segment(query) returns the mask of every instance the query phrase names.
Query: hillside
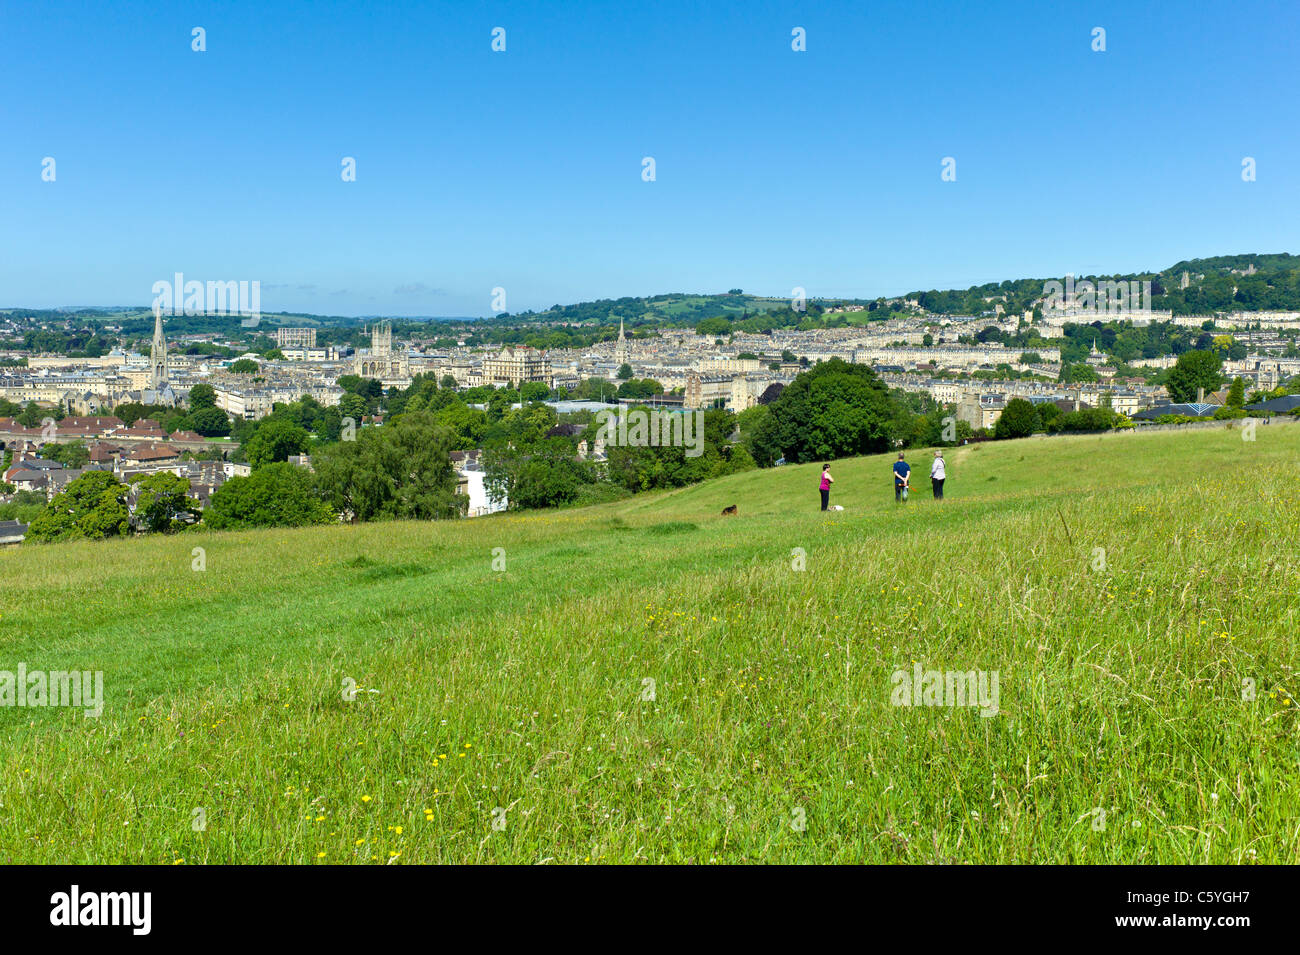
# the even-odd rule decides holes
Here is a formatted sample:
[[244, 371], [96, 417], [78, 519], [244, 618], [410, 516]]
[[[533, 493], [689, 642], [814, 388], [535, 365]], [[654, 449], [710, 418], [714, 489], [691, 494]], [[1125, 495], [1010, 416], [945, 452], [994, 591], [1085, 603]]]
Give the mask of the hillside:
[[[992, 312], [992, 302], [1001, 303], [1010, 315], [1028, 309], [1044, 295], [1044, 282], [1064, 279], [1063, 275], [993, 281], [964, 289], [918, 290], [896, 297], [880, 297], [873, 300], [822, 296], [810, 289], [806, 312], [791, 311], [791, 298], [754, 295], [735, 289], [719, 294], [677, 293], [592, 300], [538, 310], [473, 317], [403, 318], [393, 322], [397, 336], [428, 333], [430, 322], [446, 322], [449, 328], [472, 324], [487, 341], [515, 340], [490, 330], [538, 324], [569, 327], [617, 324], [620, 319], [633, 328], [694, 327], [707, 318], [726, 318], [744, 331], [761, 332], [776, 327], [812, 327], [860, 325], [904, 309], [902, 301], [911, 298], [933, 314], [978, 315]], [[1185, 260], [1159, 271], [1074, 276], [1078, 280], [1152, 282], [1152, 308], [1180, 315], [1209, 314], [1220, 311], [1300, 310], [1300, 257], [1285, 253], [1249, 253]], [[0, 317], [27, 319], [47, 324], [61, 324], [75, 318], [88, 326], [119, 325], [125, 335], [148, 336], [154, 325], [150, 307], [82, 307], [61, 309], [0, 308]], [[268, 334], [278, 327], [315, 327], [325, 332], [322, 341], [362, 343], [357, 330], [372, 319], [265, 310], [258, 327]], [[239, 318], [216, 315], [179, 315], [168, 318], [169, 335], [240, 333]], [[868, 306], [864, 311], [822, 316], [822, 308], [854, 304]], [[554, 342], [537, 341], [538, 347], [565, 347], [572, 344], [561, 339]], [[1182, 273], [1188, 273], [1188, 288], [1181, 288]]]
[[[107, 702], [98, 720], [67, 709], [0, 708], [0, 842], [5, 862], [366, 862], [537, 861], [1300, 862], [1300, 738], [1294, 701], [1300, 620], [1295, 591], [1300, 502], [1294, 485], [1300, 426], [1272, 424], [1251, 443], [1229, 430], [1019, 440], [951, 450], [947, 500], [892, 501], [887, 456], [837, 462], [833, 514], [817, 511], [816, 466], [781, 467], [588, 509], [437, 523], [382, 524], [39, 546], [1, 552], [7, 585], [0, 599], [0, 669], [102, 669]], [[967, 708], [891, 706], [891, 673], [924, 669], [998, 672], [998, 716]], [[794, 548], [806, 553], [806, 570], [791, 569]]]

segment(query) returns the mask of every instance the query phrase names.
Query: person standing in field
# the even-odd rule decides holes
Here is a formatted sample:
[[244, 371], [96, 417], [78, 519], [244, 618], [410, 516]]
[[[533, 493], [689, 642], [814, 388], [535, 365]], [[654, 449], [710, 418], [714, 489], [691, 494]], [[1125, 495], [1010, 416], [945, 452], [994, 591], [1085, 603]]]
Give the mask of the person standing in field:
[[893, 467], [893, 471], [896, 495], [896, 502], [903, 500], [905, 494], [909, 487], [910, 475], [910, 465], [906, 464], [904, 452], [899, 452], [898, 458]]
[[933, 495], [935, 500], [943, 500], [943, 487], [946, 476], [946, 469], [942, 451], [936, 451], [931, 469], [931, 475]]
[[821, 510], [825, 512], [828, 508], [830, 488], [834, 481], [833, 477], [830, 475], [829, 464], [825, 463], [823, 467], [819, 489], [821, 498]]

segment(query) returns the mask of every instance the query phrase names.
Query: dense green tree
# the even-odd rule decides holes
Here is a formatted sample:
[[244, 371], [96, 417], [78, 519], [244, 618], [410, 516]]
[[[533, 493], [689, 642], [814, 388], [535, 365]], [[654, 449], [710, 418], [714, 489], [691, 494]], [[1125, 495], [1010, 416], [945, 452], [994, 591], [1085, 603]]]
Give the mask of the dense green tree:
[[16, 418], [17, 422], [28, 428], [34, 428], [41, 425], [44, 418], [50, 416], [48, 412], [44, 411], [33, 401], [29, 401], [23, 410]]
[[496, 448], [486, 452], [484, 465], [486, 490], [494, 499], [507, 501], [510, 509], [536, 509], [559, 506], [570, 503], [576, 498], [582, 485], [593, 483], [595, 479], [589, 465], [575, 458], [573, 445], [562, 437], [539, 442], [526, 451], [513, 447]]
[[338, 406], [343, 417], [351, 418], [356, 425], [360, 424], [367, 411], [367, 402], [366, 398], [358, 394], [350, 392], [343, 395]]
[[188, 403], [191, 411], [197, 411], [204, 408], [211, 408], [216, 406], [216, 391], [210, 384], [200, 383], [191, 387], [188, 397]]
[[434, 519], [463, 515], [467, 498], [456, 494], [457, 478], [449, 456], [456, 443], [455, 435], [426, 411], [404, 413], [382, 428], [359, 429], [355, 441], [344, 441], [324, 447], [312, 456], [318, 485], [332, 506], [354, 520], [364, 521], [399, 518]]
[[139, 491], [134, 512], [137, 522], [147, 530], [155, 532], [167, 532], [180, 529], [186, 524], [176, 516], [185, 513], [198, 517], [201, 512], [198, 506], [188, 497], [189, 481], [170, 472], [160, 472], [148, 476], [139, 482]]
[[65, 468], [74, 469], [84, 468], [89, 462], [89, 453], [85, 445], [80, 440], [64, 443], [49, 442], [41, 446], [40, 455], [45, 459], [61, 463]]
[[127, 533], [129, 526], [129, 513], [126, 503], [127, 487], [119, 482], [110, 471], [90, 471], [68, 484], [65, 489], [54, 497], [45, 508], [30, 524], [27, 536], [32, 540], [44, 542], [79, 539], [102, 539]]
[[238, 374], [255, 374], [260, 370], [260, 366], [257, 361], [250, 359], [238, 359], [230, 365], [228, 369], [231, 373]]
[[310, 445], [310, 436], [306, 429], [287, 420], [279, 419], [267, 419], [257, 430], [244, 446], [245, 454], [250, 465], [256, 470], [268, 464], [287, 461], [289, 456], [303, 454]]
[[718, 316], [704, 319], [696, 324], [695, 329], [697, 334], [705, 336], [720, 336], [730, 334], [733, 325], [727, 318]]
[[1240, 377], [1235, 377], [1230, 387], [1226, 402], [1227, 406], [1239, 409], [1243, 407], [1245, 403], [1245, 379]]
[[1049, 424], [1049, 432], [1093, 432], [1109, 430], [1113, 427], [1118, 417], [1113, 411], [1105, 408], [1087, 408], [1077, 411], [1064, 413], [1054, 418]]
[[1222, 361], [1219, 355], [1209, 350], [1193, 350], [1180, 355], [1173, 367], [1169, 369], [1165, 381], [1165, 385], [1174, 403], [1192, 402], [1197, 400], [1198, 390], [1203, 388], [1207, 394], [1220, 386], [1222, 379], [1221, 371]]
[[1052, 402], [1043, 402], [1035, 405], [1035, 414], [1036, 420], [1034, 430], [1040, 432], [1050, 431], [1050, 422], [1063, 413], [1060, 407]]
[[287, 527], [334, 523], [338, 517], [321, 498], [310, 473], [304, 469], [287, 463], [271, 463], [245, 477], [233, 477], [218, 489], [203, 516], [207, 525], [218, 530], [264, 527]]
[[885, 386], [869, 368], [834, 358], [799, 374], [769, 406], [771, 414], [760, 421], [750, 444], [754, 461], [768, 467], [780, 456], [791, 462], [804, 462], [886, 451], [890, 446], [889, 424], [896, 418], [896, 408]]
[[205, 407], [192, 413], [191, 418], [194, 432], [206, 437], [221, 437], [229, 434], [231, 429], [230, 420], [225, 411], [215, 407]]
[[520, 394], [520, 402], [527, 403], [537, 401], [544, 401], [550, 396], [550, 389], [545, 383], [539, 382], [526, 382], [521, 385], [519, 390]]
[[995, 437], [999, 439], [1018, 438], [1027, 437], [1033, 433], [1038, 423], [1035, 407], [1032, 403], [1022, 398], [1013, 398], [1007, 404], [997, 421], [994, 430]]
[[1070, 364], [1062, 364], [1058, 378], [1061, 383], [1097, 382], [1100, 378], [1094, 368], [1085, 362]]
[[147, 405], [137, 402], [128, 402], [117, 405], [113, 410], [113, 414], [121, 420], [128, 426], [141, 419], [157, 419], [168, 413], [171, 409], [163, 405]]

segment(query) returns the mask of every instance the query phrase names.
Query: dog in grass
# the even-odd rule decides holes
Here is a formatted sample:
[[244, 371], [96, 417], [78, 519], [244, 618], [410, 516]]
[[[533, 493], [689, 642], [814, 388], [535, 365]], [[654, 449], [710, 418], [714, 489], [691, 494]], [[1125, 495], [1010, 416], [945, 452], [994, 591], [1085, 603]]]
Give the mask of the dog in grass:
[[738, 516], [738, 510], [737, 505], [732, 505], [727, 507], [722, 510], [722, 516]]

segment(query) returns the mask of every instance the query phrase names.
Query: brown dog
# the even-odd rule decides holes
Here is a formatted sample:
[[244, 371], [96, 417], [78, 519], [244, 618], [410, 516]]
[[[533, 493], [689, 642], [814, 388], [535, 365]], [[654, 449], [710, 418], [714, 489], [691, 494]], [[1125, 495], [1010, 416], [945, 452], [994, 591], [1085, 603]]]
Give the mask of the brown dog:
[[737, 505], [732, 505], [723, 509], [722, 514], [724, 516], [738, 516], [738, 512]]

